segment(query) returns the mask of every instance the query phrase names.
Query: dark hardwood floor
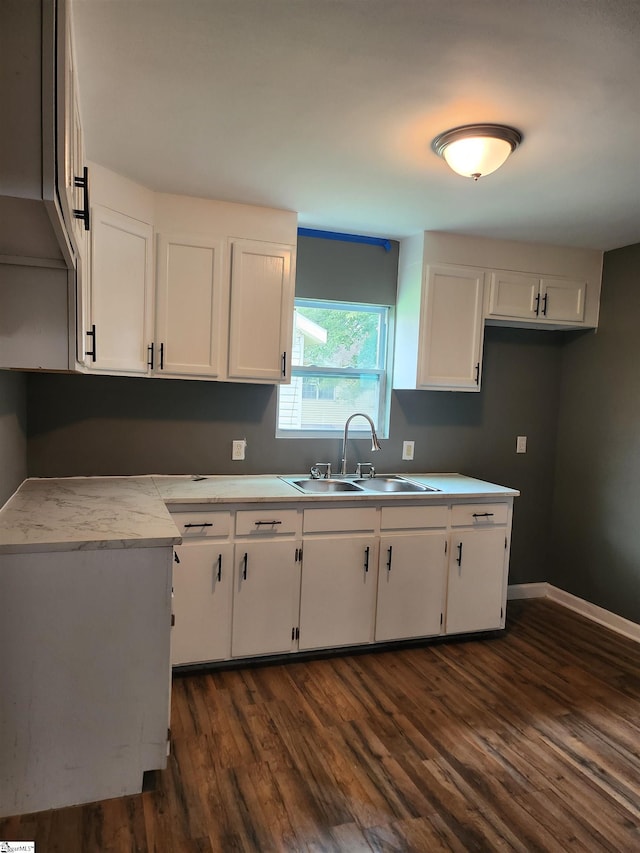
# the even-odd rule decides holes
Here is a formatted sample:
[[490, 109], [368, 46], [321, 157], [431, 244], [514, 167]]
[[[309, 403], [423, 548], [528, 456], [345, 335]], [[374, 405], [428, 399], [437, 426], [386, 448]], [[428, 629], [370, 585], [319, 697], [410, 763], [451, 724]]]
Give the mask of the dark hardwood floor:
[[426, 647], [179, 677], [173, 681], [172, 752], [167, 770], [159, 773], [155, 790], [117, 800], [0, 820], [0, 840], [37, 840], [36, 853], [240, 851], [460, 851], [640, 851], [640, 646], [551, 603], [541, 600], [509, 603], [507, 631], [496, 639], [434, 644]]

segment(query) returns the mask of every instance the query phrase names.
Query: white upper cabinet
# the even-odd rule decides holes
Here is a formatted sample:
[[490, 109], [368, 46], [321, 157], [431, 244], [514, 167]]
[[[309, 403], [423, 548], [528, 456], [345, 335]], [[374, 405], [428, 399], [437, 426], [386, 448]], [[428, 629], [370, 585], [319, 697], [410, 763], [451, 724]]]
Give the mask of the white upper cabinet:
[[293, 212], [166, 194], [155, 194], [155, 226], [158, 236], [156, 314], [154, 345], [154, 375], [250, 382], [288, 382], [288, 375], [282, 375], [283, 353], [290, 354], [292, 333], [297, 215]]
[[505, 271], [492, 271], [491, 275], [488, 317], [515, 320], [524, 319], [532, 322], [569, 324], [578, 326], [584, 323], [587, 282], [558, 277], [543, 277], [533, 274], [524, 274]]
[[425, 235], [421, 234], [403, 241], [400, 249], [393, 380], [393, 388], [400, 389], [478, 391], [480, 387], [483, 337], [485, 272], [481, 269], [452, 264], [427, 262]]
[[90, 322], [86, 332], [87, 344], [85, 352], [86, 363], [91, 369], [100, 371], [137, 374], [145, 374], [149, 371], [152, 310], [152, 256], [153, 232], [152, 225], [96, 204], [93, 208], [91, 289], [89, 314]]
[[223, 241], [187, 235], [173, 235], [159, 234], [158, 241], [156, 307], [156, 322], [153, 367], [167, 376], [195, 376], [216, 378], [220, 376], [223, 357], [222, 347], [224, 326], [222, 305], [224, 288]]
[[423, 232], [401, 241], [399, 261], [393, 387], [397, 389], [479, 390], [482, 369], [482, 344], [484, 324], [551, 329], [596, 328], [598, 321], [603, 252], [599, 251], [464, 236], [435, 232]]
[[233, 240], [231, 244], [231, 284], [229, 361], [228, 378], [276, 383], [288, 381], [290, 374], [294, 289], [292, 269], [294, 253], [291, 246], [244, 240]]
[[427, 266], [422, 297], [416, 388], [439, 390], [479, 390], [483, 339], [483, 313], [484, 271], [471, 268], [460, 268], [444, 266]]
[[[292, 334], [297, 217], [295, 213], [203, 199], [155, 193], [92, 163], [92, 226], [91, 279], [82, 294], [84, 332], [77, 359], [85, 369], [124, 374], [272, 383], [288, 381]], [[156, 237], [156, 253], [151, 252], [154, 233]], [[246, 239], [229, 235], [247, 234]]]
[[555, 321], [577, 325], [584, 323], [587, 285], [585, 281], [575, 281], [568, 279], [546, 277], [541, 279], [540, 288], [540, 316], [547, 321]]

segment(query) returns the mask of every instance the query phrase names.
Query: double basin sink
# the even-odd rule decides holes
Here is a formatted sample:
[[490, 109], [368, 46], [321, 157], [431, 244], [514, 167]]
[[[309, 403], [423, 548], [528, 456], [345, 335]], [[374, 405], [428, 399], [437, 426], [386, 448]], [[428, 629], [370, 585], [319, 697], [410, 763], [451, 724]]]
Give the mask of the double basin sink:
[[357, 493], [416, 493], [437, 492], [436, 488], [415, 482], [407, 478], [397, 475], [357, 478], [322, 478], [300, 477], [281, 477], [282, 480], [302, 492], [308, 494]]

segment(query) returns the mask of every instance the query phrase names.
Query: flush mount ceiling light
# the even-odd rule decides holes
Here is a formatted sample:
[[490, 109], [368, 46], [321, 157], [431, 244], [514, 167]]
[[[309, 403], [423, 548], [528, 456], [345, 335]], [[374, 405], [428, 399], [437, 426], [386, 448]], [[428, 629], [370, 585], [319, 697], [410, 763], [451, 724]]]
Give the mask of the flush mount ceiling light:
[[517, 130], [509, 126], [490, 124], [479, 124], [458, 127], [440, 134], [432, 141], [431, 146], [434, 152], [445, 159], [452, 170], [463, 176], [473, 178], [476, 182], [479, 177], [492, 173], [501, 166], [522, 141], [522, 134]]

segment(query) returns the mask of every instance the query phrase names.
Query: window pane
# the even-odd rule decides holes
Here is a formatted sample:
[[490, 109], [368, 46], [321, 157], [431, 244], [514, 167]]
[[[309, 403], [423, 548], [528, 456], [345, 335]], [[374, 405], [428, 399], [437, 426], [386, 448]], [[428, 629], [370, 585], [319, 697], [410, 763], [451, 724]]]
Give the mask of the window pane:
[[302, 344], [294, 354], [294, 364], [320, 367], [374, 369], [381, 367], [382, 351], [384, 344], [384, 312], [346, 308], [326, 307], [311, 307], [303, 304], [296, 308], [297, 317], [296, 329], [301, 331]]
[[[306, 377], [293, 375], [290, 386], [280, 386], [279, 403], [279, 418], [278, 429], [283, 430], [310, 430], [329, 429], [342, 430], [347, 418], [356, 411], [368, 414], [376, 424], [379, 417], [380, 376], [344, 377]], [[368, 435], [369, 427], [364, 419], [355, 419], [349, 430], [355, 432], [363, 429]]]

